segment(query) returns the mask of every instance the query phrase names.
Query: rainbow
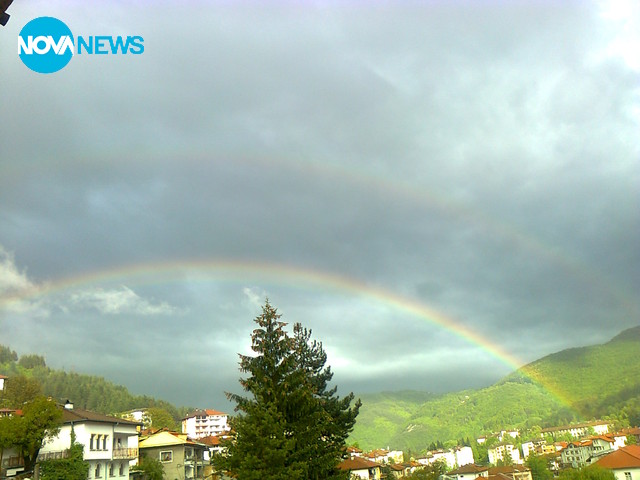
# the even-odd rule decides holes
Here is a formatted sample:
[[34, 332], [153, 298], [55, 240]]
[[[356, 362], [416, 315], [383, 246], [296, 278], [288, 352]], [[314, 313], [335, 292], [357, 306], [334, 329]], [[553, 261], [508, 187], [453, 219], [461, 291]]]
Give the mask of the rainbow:
[[172, 147], [160, 144], [151, 148], [147, 146], [120, 152], [91, 152], [91, 162], [86, 161], [88, 154], [65, 158], [62, 162], [52, 162], [48, 159], [34, 159], [27, 164], [10, 164], [0, 165], [1, 177], [16, 185], [23, 184], [35, 171], [41, 176], [43, 171], [50, 170], [52, 175], [61, 175], [67, 168], [74, 171], [117, 166], [127, 167], [133, 158], [137, 164], [146, 165], [150, 172], [163, 165], [174, 163], [187, 170], [201, 169], [208, 165], [231, 162], [255, 168], [281, 169], [307, 177], [322, 178], [334, 182], [346, 182], [353, 188], [360, 188], [376, 196], [388, 196], [392, 198], [406, 200], [411, 205], [420, 207], [428, 211], [435, 211], [457, 221], [466, 227], [473, 227], [488, 237], [498, 238], [507, 242], [509, 247], [533, 256], [559, 268], [585, 286], [599, 292], [606, 292], [612, 301], [625, 307], [631, 317], [640, 317], [640, 305], [634, 293], [629, 286], [620, 284], [613, 278], [607, 277], [591, 268], [587, 263], [570, 252], [555, 246], [551, 246], [532, 235], [521, 231], [505, 221], [496, 218], [473, 206], [454, 199], [442, 193], [427, 190], [410, 181], [390, 178], [386, 172], [375, 172], [370, 169], [356, 168], [323, 159], [306, 156], [265, 156], [262, 151], [248, 151], [240, 155], [213, 154], [208, 150], [182, 146]]
[[[163, 284], [179, 281], [187, 276], [191, 280], [201, 277], [211, 280], [217, 280], [227, 283], [259, 282], [264, 284], [281, 285], [296, 288], [311, 288], [364, 297], [391, 308], [410, 317], [427, 322], [450, 333], [483, 351], [514, 370], [522, 369], [523, 362], [503, 348], [457, 320], [424, 303], [377, 286], [367, 284], [357, 279], [318, 270], [306, 269], [284, 264], [273, 263], [208, 259], [169, 261], [158, 263], [143, 263], [90, 272], [79, 275], [57, 279], [32, 288], [0, 296], [0, 310], [14, 302], [37, 299], [69, 290], [115, 282], [129, 286]], [[520, 371], [541, 386], [562, 405], [577, 413], [564, 394], [548, 382], [525, 371]]]

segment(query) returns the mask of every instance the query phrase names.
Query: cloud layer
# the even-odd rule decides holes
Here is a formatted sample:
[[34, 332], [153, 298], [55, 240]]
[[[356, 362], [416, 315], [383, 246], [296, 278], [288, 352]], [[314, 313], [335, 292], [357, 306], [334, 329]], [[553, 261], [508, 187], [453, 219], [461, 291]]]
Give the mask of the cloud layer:
[[1, 52], [12, 52], [20, 27], [34, 16], [51, 15], [64, 20], [75, 34], [142, 35], [146, 44], [143, 56], [76, 56], [64, 70], [54, 75], [34, 75], [13, 54], [0, 55], [3, 84], [0, 94], [0, 339], [21, 353], [45, 353], [49, 364], [104, 375], [138, 392], [161, 396], [182, 404], [226, 409], [223, 391], [237, 389], [237, 353], [248, 353], [252, 321], [266, 296], [282, 311], [285, 322], [303, 321], [325, 345], [341, 388], [363, 391], [406, 388], [440, 391], [490, 384], [518, 365], [563, 348], [605, 341], [640, 320], [640, 201], [640, 97], [634, 28], [640, 13], [617, 2], [544, 4], [539, 2], [456, 4], [441, 3], [202, 3], [145, 5], [126, 1], [107, 6], [87, 6], [79, 2], [35, 2], [12, 5], [12, 18], [0, 37]]

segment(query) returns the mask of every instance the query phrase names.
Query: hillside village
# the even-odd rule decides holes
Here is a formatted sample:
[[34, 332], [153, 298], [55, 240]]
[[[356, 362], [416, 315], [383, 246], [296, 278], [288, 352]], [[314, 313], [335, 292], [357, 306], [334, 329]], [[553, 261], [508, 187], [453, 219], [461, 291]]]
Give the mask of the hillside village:
[[[365, 452], [354, 446], [349, 447], [339, 468], [348, 472], [353, 479], [384, 479], [409, 478], [421, 471], [437, 472], [441, 480], [496, 479], [535, 480], [528, 461], [531, 457], [543, 458], [554, 476], [567, 469], [577, 469], [596, 464], [613, 472], [618, 480], [640, 480], [640, 428], [636, 427], [615, 431], [613, 423], [597, 421], [542, 429], [536, 438], [521, 438], [521, 431], [507, 429], [474, 439], [472, 445], [460, 445], [454, 448], [429, 450], [424, 455], [412, 456], [399, 450], [379, 449]], [[225, 453], [221, 441], [231, 437], [227, 413], [211, 409], [192, 411], [181, 420], [180, 432], [165, 428], [154, 429], [146, 409], [138, 409], [111, 416], [76, 408], [70, 400], [57, 406], [62, 412], [61, 426], [57, 434], [43, 441], [33, 471], [27, 471], [25, 460], [16, 446], [2, 444], [0, 478], [30, 479], [38, 477], [38, 466], [47, 461], [68, 458], [72, 437], [82, 446], [82, 459], [88, 467], [88, 479], [147, 479], [140, 465], [144, 458], [152, 458], [162, 465], [164, 479], [188, 479], [199, 480], [221, 478], [214, 470], [211, 460], [216, 455]], [[23, 415], [21, 410], [4, 408], [0, 412], [3, 418]], [[483, 449], [487, 452], [485, 462], [475, 456]], [[0, 390], [4, 389], [5, 376], [0, 375]]]

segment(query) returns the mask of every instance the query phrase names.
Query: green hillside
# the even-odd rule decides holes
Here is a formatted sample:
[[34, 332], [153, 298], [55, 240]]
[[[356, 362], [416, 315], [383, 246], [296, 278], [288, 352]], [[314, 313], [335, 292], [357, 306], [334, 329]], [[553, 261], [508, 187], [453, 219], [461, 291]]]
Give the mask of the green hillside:
[[640, 420], [632, 416], [637, 414], [640, 403], [640, 327], [636, 327], [623, 332], [606, 344], [565, 350], [545, 357], [524, 367], [523, 373], [536, 379], [569, 401], [582, 416], [588, 418], [606, 415], [622, 410], [634, 420]]
[[562, 351], [529, 364], [491, 387], [436, 396], [418, 392], [400, 392], [361, 396], [363, 405], [351, 439], [365, 449], [387, 447], [418, 451], [423, 450], [431, 443], [438, 441], [455, 444], [458, 439], [478, 436], [505, 428], [529, 429], [536, 426], [543, 427], [608, 416], [625, 419], [634, 424], [640, 423], [640, 363], [637, 358], [640, 351], [640, 326], [622, 333], [607, 344]]
[[43, 357], [35, 354], [22, 355], [19, 359], [17, 354], [8, 347], [0, 345], [0, 374], [12, 377], [21, 375], [36, 380], [42, 388], [42, 393], [59, 401], [71, 399], [77, 407], [105, 414], [114, 414], [139, 408], [152, 407], [164, 409], [177, 421], [186, 415], [188, 409], [183, 407], [179, 408], [168, 402], [144, 395], [133, 395], [124, 387], [105, 380], [103, 377], [73, 373], [52, 369], [47, 366]]

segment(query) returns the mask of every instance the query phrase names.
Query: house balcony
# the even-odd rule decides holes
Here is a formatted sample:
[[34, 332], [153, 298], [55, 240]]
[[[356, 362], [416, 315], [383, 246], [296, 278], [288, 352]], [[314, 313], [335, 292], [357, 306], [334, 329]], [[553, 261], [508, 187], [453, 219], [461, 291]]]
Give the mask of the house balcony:
[[113, 450], [112, 457], [115, 461], [115, 459], [133, 459], [138, 457], [138, 448], [115, 448]]
[[49, 460], [53, 460], [64, 459], [68, 458], [70, 453], [68, 449], [64, 450], [58, 451], [40, 452], [38, 455], [37, 460], [39, 462]]
[[11, 456], [3, 459], [2, 464], [2, 469], [11, 469], [24, 466], [24, 461], [22, 457], [16, 456]]

